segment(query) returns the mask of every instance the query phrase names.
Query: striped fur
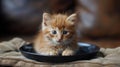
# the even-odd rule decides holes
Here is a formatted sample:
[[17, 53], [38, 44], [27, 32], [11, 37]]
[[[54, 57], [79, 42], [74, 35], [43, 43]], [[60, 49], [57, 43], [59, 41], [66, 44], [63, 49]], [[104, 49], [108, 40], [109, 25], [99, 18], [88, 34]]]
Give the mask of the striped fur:
[[[40, 33], [38, 33], [37, 37], [34, 42], [34, 49], [35, 49], [37, 53], [44, 55], [60, 55], [58, 54], [67, 55], [73, 55], [76, 51], [78, 47], [77, 44], [77, 40], [76, 36], [77, 37], [75, 29], [75, 27], [76, 21], [75, 23], [76, 17], [75, 19], [76, 15], [77, 14], [73, 14], [69, 16], [61, 14], [49, 15], [51, 14], [45, 13], [43, 15], [42, 30], [41, 29]], [[65, 34], [63, 34], [63, 31], [67, 31], [67, 33]], [[56, 31], [56, 34], [51, 33], [54, 31]]]

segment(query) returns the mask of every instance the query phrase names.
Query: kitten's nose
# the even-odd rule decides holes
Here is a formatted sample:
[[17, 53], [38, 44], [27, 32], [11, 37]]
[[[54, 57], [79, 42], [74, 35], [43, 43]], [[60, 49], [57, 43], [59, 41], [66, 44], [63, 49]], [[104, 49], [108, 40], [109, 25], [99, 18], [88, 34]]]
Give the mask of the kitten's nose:
[[63, 39], [58, 39], [57, 42], [61, 42], [62, 40]]

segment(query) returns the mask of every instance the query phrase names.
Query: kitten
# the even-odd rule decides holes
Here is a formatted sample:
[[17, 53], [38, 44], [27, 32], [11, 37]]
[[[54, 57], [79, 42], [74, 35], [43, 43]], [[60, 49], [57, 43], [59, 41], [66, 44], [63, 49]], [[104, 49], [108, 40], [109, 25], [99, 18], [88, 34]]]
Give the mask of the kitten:
[[34, 48], [36, 52], [42, 55], [58, 55], [62, 54], [62, 56], [66, 56], [73, 55], [75, 54], [78, 48], [77, 42], [77, 38], [75, 26], [76, 22], [76, 14], [73, 14], [69, 16], [60, 14], [52, 15], [48, 13], [44, 13], [43, 16], [42, 29], [37, 36], [37, 37], [34, 42]]

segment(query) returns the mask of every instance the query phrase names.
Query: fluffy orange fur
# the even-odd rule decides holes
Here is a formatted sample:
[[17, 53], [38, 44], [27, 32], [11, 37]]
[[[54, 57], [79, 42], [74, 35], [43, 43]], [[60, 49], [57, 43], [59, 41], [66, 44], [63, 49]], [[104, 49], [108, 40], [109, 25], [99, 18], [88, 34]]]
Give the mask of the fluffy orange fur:
[[36, 52], [42, 55], [58, 55], [62, 54], [60, 55], [65, 56], [73, 55], [75, 54], [78, 48], [77, 41], [77, 37], [75, 28], [76, 20], [76, 14], [73, 14], [69, 16], [61, 14], [51, 15], [48, 13], [44, 13], [43, 15], [42, 30], [38, 33], [37, 37], [34, 41], [34, 48]]

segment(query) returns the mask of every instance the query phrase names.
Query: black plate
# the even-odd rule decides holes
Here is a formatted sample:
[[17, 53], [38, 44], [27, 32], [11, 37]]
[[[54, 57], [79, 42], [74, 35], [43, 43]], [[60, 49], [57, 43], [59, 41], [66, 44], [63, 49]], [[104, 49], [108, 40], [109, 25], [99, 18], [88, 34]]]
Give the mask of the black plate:
[[96, 57], [98, 50], [99, 52], [99, 47], [91, 44], [86, 43], [82, 43], [80, 42], [77, 44], [81, 47], [80, 48], [76, 54], [72, 56], [48, 56], [40, 55], [36, 53], [35, 52], [32, 46], [32, 44], [23, 45], [20, 49], [21, 53], [27, 58], [41, 62], [57, 63], [59, 63], [70, 62], [78, 60], [88, 60], [94, 58], [95, 58], [95, 55]]

